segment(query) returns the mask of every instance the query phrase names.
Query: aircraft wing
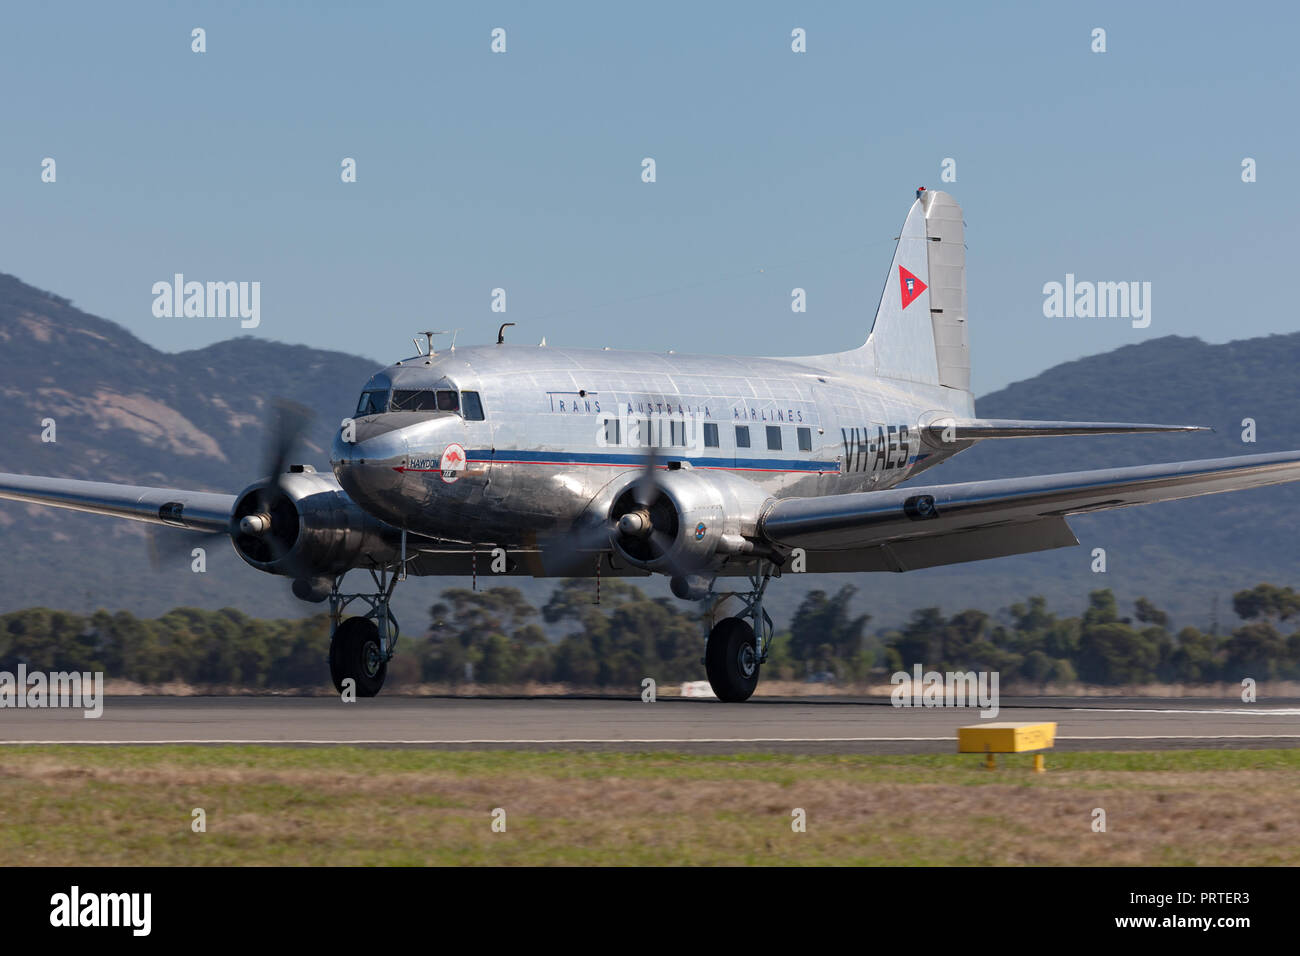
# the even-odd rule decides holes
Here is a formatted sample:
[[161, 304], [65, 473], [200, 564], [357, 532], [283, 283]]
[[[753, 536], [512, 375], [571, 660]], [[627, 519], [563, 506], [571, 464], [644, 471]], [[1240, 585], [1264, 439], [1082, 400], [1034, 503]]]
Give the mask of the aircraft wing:
[[1138, 434], [1213, 430], [1207, 426], [1101, 422], [940, 418], [925, 427], [932, 441], [939, 443], [1015, 438]]
[[236, 501], [235, 495], [125, 485], [101, 482], [0, 473], [0, 498], [131, 519], [167, 526], [214, 532], [227, 530], [231, 513]]
[[775, 501], [759, 522], [760, 536], [782, 547], [821, 551], [898, 548], [901, 554], [927, 543], [941, 547], [923, 547], [924, 563], [893, 560], [893, 570], [960, 562], [1074, 544], [1063, 519], [1070, 515], [1283, 483], [1300, 479], [1300, 450], [1276, 453], [949, 484], [921, 486], [811, 498], [792, 498]]

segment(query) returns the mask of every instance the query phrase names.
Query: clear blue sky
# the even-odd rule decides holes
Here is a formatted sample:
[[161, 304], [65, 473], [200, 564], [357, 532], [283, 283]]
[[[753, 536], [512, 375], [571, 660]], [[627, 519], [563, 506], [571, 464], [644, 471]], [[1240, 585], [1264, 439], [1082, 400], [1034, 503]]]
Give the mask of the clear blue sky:
[[[983, 393], [1064, 360], [1171, 333], [1218, 342], [1299, 328], [1292, 297], [1297, 241], [1297, 8], [1280, 4], [1025, 4], [695, 3], [25, 4], [6, 6], [0, 49], [0, 267], [173, 351], [240, 334], [235, 320], [154, 318], [151, 284], [171, 277], [262, 282], [261, 336], [391, 359], [409, 354], [416, 329], [462, 327], [461, 343], [491, 341], [500, 317], [489, 310], [491, 288], [505, 287], [514, 340], [688, 351], [793, 354], [857, 347], [875, 308], [895, 237], [918, 184], [950, 190], [965, 207], [974, 387]], [[1044, 319], [1042, 286], [1070, 272], [1082, 279], [1151, 281], [1153, 323], [1142, 331], [1119, 319]], [[792, 287], [807, 289], [808, 314], [790, 313]], [[489, 52], [491, 28], [507, 29], [508, 53]], [[358, 160], [358, 183], [340, 183], [342, 157]], [[190, 28], [207, 29], [207, 53], [190, 52]], [[43, 157], [57, 160], [57, 184], [39, 181]], [[658, 182], [640, 182], [642, 157], [657, 160]], [[1240, 162], [1255, 157], [1259, 182], [1242, 184]], [[792, 28], [806, 29], [808, 53], [790, 52]], [[1092, 28], [1106, 29], [1108, 53], [1090, 52]], [[957, 182], [939, 182], [944, 157], [957, 160]]]

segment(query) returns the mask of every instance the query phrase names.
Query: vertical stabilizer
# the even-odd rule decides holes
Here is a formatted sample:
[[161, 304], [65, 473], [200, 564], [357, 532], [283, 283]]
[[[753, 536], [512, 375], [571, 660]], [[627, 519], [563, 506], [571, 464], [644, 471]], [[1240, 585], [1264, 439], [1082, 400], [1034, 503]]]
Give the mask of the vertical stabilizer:
[[961, 208], [946, 192], [919, 190], [900, 235], [866, 345], [844, 356], [875, 377], [944, 387], [968, 393], [971, 380], [967, 329], [964, 232]]

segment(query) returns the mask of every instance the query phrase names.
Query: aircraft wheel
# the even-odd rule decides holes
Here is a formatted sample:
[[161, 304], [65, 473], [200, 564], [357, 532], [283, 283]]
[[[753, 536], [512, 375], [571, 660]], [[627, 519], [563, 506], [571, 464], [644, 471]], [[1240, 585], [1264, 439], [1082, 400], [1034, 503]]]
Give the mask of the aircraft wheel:
[[337, 690], [342, 693], [344, 679], [351, 678], [355, 680], [356, 697], [372, 697], [378, 694], [386, 678], [387, 663], [384, 657], [383, 644], [376, 625], [371, 619], [355, 617], [343, 621], [336, 631], [330, 647], [329, 660], [331, 677]]
[[739, 618], [730, 617], [722, 620], [712, 629], [706, 644], [705, 662], [708, 680], [718, 699], [724, 702], [743, 702], [752, 695], [758, 683], [759, 665], [754, 631], [747, 622]]

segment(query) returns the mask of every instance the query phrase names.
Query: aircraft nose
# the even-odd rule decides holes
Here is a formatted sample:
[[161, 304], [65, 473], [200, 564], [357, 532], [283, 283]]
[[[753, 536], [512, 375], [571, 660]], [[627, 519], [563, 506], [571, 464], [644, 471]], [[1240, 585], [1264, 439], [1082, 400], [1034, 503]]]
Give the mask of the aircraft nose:
[[406, 453], [406, 442], [401, 428], [394, 428], [379, 432], [371, 431], [368, 435], [360, 429], [352, 430], [345, 426], [336, 433], [331, 450], [331, 463], [336, 466], [340, 464], [347, 465], [365, 463], [401, 465]]
[[355, 500], [360, 501], [396, 482], [405, 463], [407, 451], [407, 444], [401, 428], [363, 428], [364, 423], [353, 423], [350, 429], [347, 424], [337, 432], [333, 440], [330, 457], [335, 476], [348, 494]]
[[376, 416], [345, 424], [334, 436], [331, 451], [331, 464], [336, 478], [347, 495], [364, 509], [388, 522], [406, 525], [413, 501], [426, 499], [432, 492], [452, 488], [455, 483], [429, 482], [443, 468], [460, 470], [466, 467], [462, 419], [454, 415], [426, 417], [399, 412]]

